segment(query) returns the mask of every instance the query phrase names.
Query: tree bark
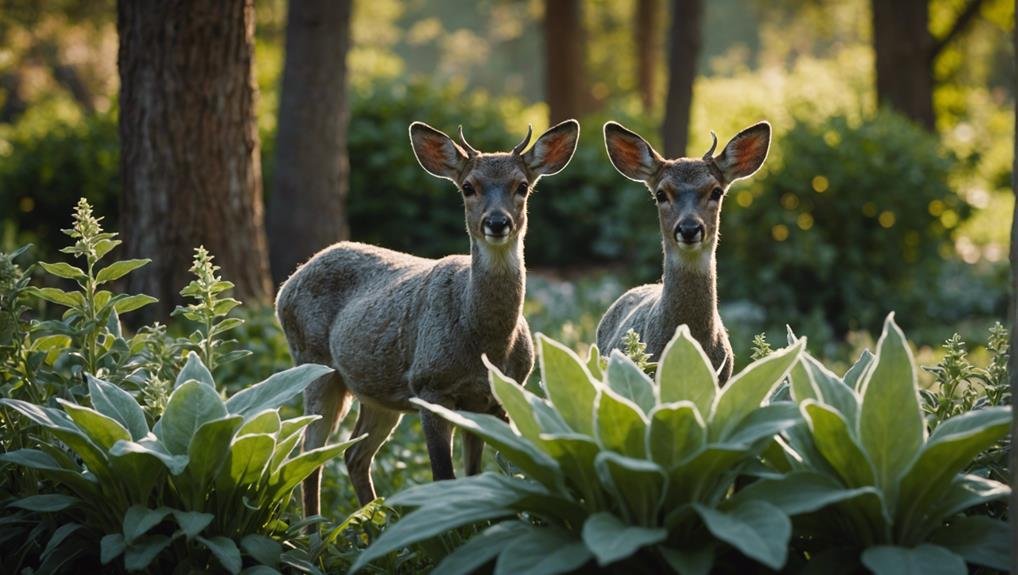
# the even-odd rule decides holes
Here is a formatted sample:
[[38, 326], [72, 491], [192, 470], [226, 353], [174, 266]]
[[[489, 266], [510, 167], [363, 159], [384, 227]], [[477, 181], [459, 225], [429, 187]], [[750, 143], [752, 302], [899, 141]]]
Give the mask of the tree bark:
[[350, 42], [351, 0], [290, 0], [287, 21], [285, 63], [279, 111], [275, 171], [269, 204], [268, 223], [271, 268], [274, 282], [278, 285], [300, 264], [321, 248], [348, 237], [345, 207], [348, 184], [347, 128], [348, 118], [346, 57]]
[[118, 6], [120, 97], [121, 175], [123, 186], [121, 225], [127, 257], [149, 257], [153, 263], [128, 276], [128, 290], [156, 296], [161, 302], [143, 318], [166, 317], [180, 297], [178, 293], [190, 279], [189, 269], [194, 248], [204, 244], [215, 256], [224, 277], [236, 284], [235, 295], [249, 303], [268, 302], [271, 296], [261, 194], [261, 170], [255, 114], [257, 91], [252, 72], [254, 20], [254, 0], [179, 0], [149, 3], [120, 0]]
[[551, 125], [567, 119], [581, 117], [585, 111], [587, 94], [585, 82], [585, 38], [582, 23], [581, 0], [545, 0], [545, 20], [544, 24], [546, 77], [546, 97], [549, 108], [549, 118]]
[[657, 85], [656, 81], [659, 44], [657, 34], [657, 19], [660, 14], [660, 0], [637, 0], [635, 19], [635, 36], [637, 64], [638, 87], [645, 113], [651, 113], [654, 109]]
[[669, 43], [669, 74], [663, 135], [665, 155], [669, 158], [685, 156], [687, 147], [694, 80], [701, 47], [701, 35], [703, 12], [703, 0], [673, 0]]
[[886, 105], [908, 117], [930, 131], [934, 131], [933, 90], [934, 85], [932, 71], [933, 39], [929, 32], [927, 0], [871, 0], [873, 22], [877, 96], [879, 104]]

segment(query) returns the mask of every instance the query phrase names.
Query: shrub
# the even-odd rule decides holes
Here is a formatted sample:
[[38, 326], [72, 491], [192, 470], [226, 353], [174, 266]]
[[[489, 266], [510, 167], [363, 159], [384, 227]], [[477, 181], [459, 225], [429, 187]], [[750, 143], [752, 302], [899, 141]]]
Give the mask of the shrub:
[[[342, 453], [353, 441], [308, 451], [294, 457], [289, 457], [313, 416], [281, 420], [277, 408], [331, 368], [308, 363], [277, 374], [223, 401], [207, 368], [193, 351], [177, 378], [162, 417], [150, 429], [142, 408], [131, 395], [112, 384], [89, 376], [90, 407], [60, 399], [61, 411], [10, 398], [0, 401], [43, 428], [57, 442], [43, 442], [38, 449], [21, 449], [1, 455], [0, 460], [32, 469], [69, 494], [56, 492], [17, 499], [10, 506], [37, 512], [65, 512], [101, 540], [101, 562], [105, 565], [122, 556], [126, 570], [170, 570], [187, 561], [192, 569], [208, 569], [213, 555], [224, 570], [237, 574], [242, 568], [241, 548], [258, 564], [278, 566], [282, 549], [278, 543], [259, 535], [269, 530], [295, 487], [320, 464]], [[71, 449], [84, 467], [62, 453], [60, 443]]]
[[770, 167], [766, 176], [749, 188], [736, 191], [723, 221], [719, 263], [721, 277], [750, 277], [754, 281], [728, 281], [724, 286], [728, 297], [749, 299], [780, 318], [800, 318], [819, 312], [841, 335], [849, 329], [875, 329], [880, 317], [892, 308], [903, 315], [954, 321], [966, 314], [940, 296], [939, 284], [944, 260], [953, 258], [952, 231], [971, 213], [968, 204], [947, 185], [953, 163], [940, 149], [936, 139], [894, 113], [885, 111], [855, 123], [840, 115], [818, 122], [800, 122], [777, 140], [781, 164]]
[[[1008, 569], [1010, 529], [1006, 523], [986, 516], [964, 516], [961, 512], [980, 504], [1008, 497], [1008, 485], [963, 472], [979, 456], [1007, 434], [1011, 421], [1010, 407], [988, 407], [947, 419], [928, 434], [921, 407], [912, 353], [892, 314], [888, 316], [874, 357], [866, 354], [840, 379], [805, 352], [791, 372], [791, 397], [800, 407], [805, 423], [786, 431], [783, 448], [769, 451], [769, 462], [784, 473], [782, 477], [764, 478], [737, 493], [732, 500], [764, 498], [794, 517], [796, 540], [793, 546], [808, 555], [817, 568], [830, 570], [835, 565], [859, 570], [863, 565], [879, 575], [898, 573], [902, 563], [909, 563], [926, 572], [936, 565], [945, 572], [966, 573], [966, 562], [1003, 570]], [[802, 502], [813, 499], [825, 504], [806, 509]]]
[[627, 356], [614, 351], [603, 372], [596, 347], [587, 363], [559, 344], [541, 335], [537, 336], [543, 386], [549, 400], [535, 396], [488, 364], [492, 390], [506, 411], [514, 427], [490, 415], [454, 411], [422, 401], [413, 400], [466, 432], [481, 436], [530, 479], [488, 473], [464, 479], [411, 488], [389, 499], [389, 505], [417, 508], [388, 529], [358, 560], [355, 569], [390, 551], [454, 529], [494, 519], [504, 520], [484, 529], [444, 559], [435, 569], [444, 573], [469, 573], [494, 559], [496, 573], [526, 572], [559, 573], [577, 570], [589, 562], [637, 570], [685, 570], [696, 564], [706, 569], [730, 548], [775, 570], [783, 566], [791, 524], [784, 514], [764, 500], [741, 500], [738, 505], [726, 505], [725, 496], [739, 475], [771, 441], [773, 434], [798, 422], [798, 410], [788, 401], [759, 406], [796, 361], [803, 345], [801, 341], [750, 365], [721, 389], [705, 353], [682, 327], [657, 364], [657, 385]]

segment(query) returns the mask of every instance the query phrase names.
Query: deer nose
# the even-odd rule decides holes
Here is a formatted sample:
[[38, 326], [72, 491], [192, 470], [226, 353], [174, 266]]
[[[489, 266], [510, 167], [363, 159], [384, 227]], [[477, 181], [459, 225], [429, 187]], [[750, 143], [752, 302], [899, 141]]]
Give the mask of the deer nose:
[[484, 218], [482, 222], [483, 230], [486, 235], [497, 237], [502, 237], [506, 236], [512, 231], [513, 225], [512, 221], [506, 214], [494, 214]]
[[676, 228], [675, 233], [676, 240], [682, 243], [691, 244], [698, 243], [704, 239], [705, 231], [703, 224], [697, 221], [687, 220], [679, 222]]

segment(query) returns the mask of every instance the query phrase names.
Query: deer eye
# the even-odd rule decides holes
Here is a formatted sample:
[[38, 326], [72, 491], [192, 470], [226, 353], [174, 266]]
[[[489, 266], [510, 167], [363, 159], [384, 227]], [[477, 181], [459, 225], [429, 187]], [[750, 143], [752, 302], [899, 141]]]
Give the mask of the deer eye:
[[658, 190], [655, 194], [655, 198], [658, 204], [659, 203], [663, 203], [667, 202], [667, 196], [662, 190]]
[[711, 193], [710, 199], [714, 201], [719, 201], [723, 194], [723, 190], [719, 187], [715, 187]]
[[464, 196], [473, 196], [476, 192], [475, 188], [469, 183], [463, 183], [461, 187], [462, 192]]
[[518, 189], [517, 187], [516, 193], [521, 196], [526, 196], [529, 191], [529, 187], [527, 182], [522, 182], [524, 183], [519, 184]]

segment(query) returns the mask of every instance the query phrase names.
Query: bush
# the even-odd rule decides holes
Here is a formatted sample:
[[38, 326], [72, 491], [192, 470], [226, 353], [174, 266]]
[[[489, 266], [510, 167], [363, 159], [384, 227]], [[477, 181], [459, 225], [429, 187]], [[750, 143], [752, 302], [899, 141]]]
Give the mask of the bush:
[[776, 141], [781, 162], [750, 188], [735, 189], [723, 218], [719, 262], [725, 299], [744, 298], [761, 305], [773, 318], [804, 318], [819, 313], [840, 335], [851, 329], [876, 329], [881, 316], [892, 308], [905, 316], [954, 321], [965, 315], [939, 289], [945, 260], [953, 260], [952, 231], [969, 216], [970, 208], [948, 185], [952, 164], [933, 137], [892, 112], [882, 112], [857, 123], [839, 115], [820, 122], [800, 122]]
[[[494, 561], [494, 573], [522, 572], [540, 568], [542, 573], [569, 573], [591, 568], [593, 563], [612, 572], [661, 571], [692, 573], [748, 571], [747, 558], [774, 569], [857, 572], [866, 567], [878, 575], [898, 573], [903, 562], [963, 574], [967, 564], [1007, 569], [1010, 529], [1005, 522], [986, 516], [961, 514], [972, 507], [1008, 497], [1007, 485], [965, 471], [1009, 431], [1010, 407], [988, 407], [948, 419], [928, 435], [921, 408], [912, 354], [902, 332], [888, 315], [875, 355], [866, 352], [842, 379], [804, 352], [804, 342], [790, 335], [790, 347], [774, 353], [757, 340], [758, 359], [719, 390], [708, 360], [686, 329], [680, 328], [658, 364], [656, 385], [629, 359], [615, 351], [605, 369], [595, 349], [586, 363], [561, 346], [539, 335], [540, 364], [547, 400], [529, 393], [489, 364], [492, 391], [506, 410], [512, 426], [492, 416], [454, 411], [420, 401], [415, 402], [498, 449], [525, 478], [490, 473], [459, 480], [415, 487], [388, 499], [389, 504], [414, 509], [386, 532], [354, 564], [354, 570], [382, 555], [453, 529], [468, 534], [469, 540], [449, 553], [436, 568], [444, 573], [469, 573]], [[787, 373], [790, 384], [779, 387]]]

